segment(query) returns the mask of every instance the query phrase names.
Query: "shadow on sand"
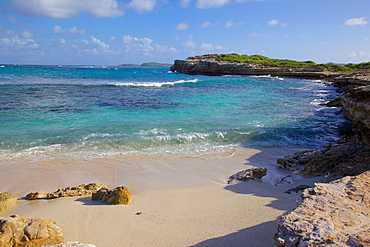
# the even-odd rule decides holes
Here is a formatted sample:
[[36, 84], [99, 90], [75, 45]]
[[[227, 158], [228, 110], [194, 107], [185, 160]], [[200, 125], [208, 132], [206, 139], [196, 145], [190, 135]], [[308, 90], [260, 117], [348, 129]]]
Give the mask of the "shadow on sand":
[[[261, 152], [249, 158], [245, 164], [247, 166], [264, 167], [268, 169], [267, 176], [261, 181], [237, 182], [237, 183], [225, 186], [225, 190], [231, 191], [238, 194], [249, 195], [253, 195], [259, 197], [265, 197], [272, 198], [269, 204], [265, 205], [272, 208], [283, 211], [282, 213], [292, 210], [296, 207], [295, 200], [300, 193], [285, 194], [285, 191], [298, 185], [303, 183], [311, 185], [316, 181], [313, 179], [297, 179], [293, 180], [288, 183], [275, 183], [283, 177], [289, 174], [289, 171], [279, 168], [276, 162], [277, 156], [282, 157], [289, 154], [292, 154], [298, 150], [292, 150], [281, 148], [281, 154], [278, 148], [262, 148]], [[277, 231], [278, 219], [276, 219], [233, 232], [227, 235], [206, 240], [192, 246], [195, 247], [222, 247], [226, 246], [231, 247], [235, 246], [256, 247], [265, 247], [274, 246], [273, 236]], [[260, 214], [263, 214], [262, 207]]]

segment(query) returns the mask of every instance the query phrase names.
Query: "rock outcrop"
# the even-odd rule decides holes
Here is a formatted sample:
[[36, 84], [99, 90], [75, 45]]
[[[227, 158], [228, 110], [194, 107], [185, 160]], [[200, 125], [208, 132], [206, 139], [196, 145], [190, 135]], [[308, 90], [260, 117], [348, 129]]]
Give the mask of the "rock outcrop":
[[342, 76], [332, 80], [335, 86], [340, 86], [341, 90], [345, 90], [344, 95], [330, 103], [338, 106], [342, 106], [345, 112], [344, 117], [353, 123], [352, 131], [342, 136], [340, 140], [333, 144], [330, 144], [319, 150], [311, 150], [302, 152], [298, 152], [294, 154], [277, 160], [278, 166], [298, 172], [305, 177], [320, 175], [329, 175], [328, 179], [332, 179], [349, 175], [351, 176], [360, 174], [370, 169], [370, 76], [360, 75], [355, 76], [351, 75], [346, 77]]
[[26, 199], [30, 200], [43, 199], [52, 199], [62, 197], [67, 197], [82, 196], [91, 195], [99, 190], [103, 188], [107, 188], [107, 185], [103, 184], [89, 183], [91, 184], [82, 184], [78, 186], [68, 187], [60, 189], [54, 192], [49, 193], [47, 192], [38, 192], [30, 193], [26, 195]]
[[64, 243], [53, 245], [41, 246], [44, 247], [96, 247], [95, 245], [91, 244], [85, 244], [77, 242], [66, 242], [68, 243]]
[[173, 64], [170, 69], [171, 71], [176, 72], [193, 75], [210, 75], [214, 76], [223, 75], [268, 75], [281, 77], [298, 78], [320, 79], [324, 79], [332, 77], [333, 73], [325, 72], [321, 69], [309, 68], [282, 68], [269, 66], [265, 66], [260, 64], [247, 63], [243, 63], [221, 62], [209, 57], [205, 58], [197, 58], [191, 57], [184, 60], [175, 60]]
[[56, 226], [54, 221], [50, 220], [46, 220], [38, 218], [34, 219], [23, 219], [16, 215], [14, 215], [4, 219], [0, 219], [0, 247], [36, 247], [44, 245], [49, 245], [58, 244], [64, 242], [61, 229], [57, 226]]
[[262, 168], [255, 167], [242, 171], [238, 172], [234, 174], [229, 177], [228, 184], [232, 184], [238, 181], [238, 180], [243, 181], [255, 180], [259, 180], [267, 174], [267, 170], [266, 168]]
[[96, 192], [92, 194], [92, 200], [100, 200], [105, 203], [110, 204], [115, 204], [113, 205], [121, 204], [125, 205], [129, 204], [130, 200], [130, 192], [128, 188], [124, 186], [120, 186], [112, 190], [106, 189], [108, 188], [103, 188]]
[[278, 232], [275, 236], [275, 245], [280, 247], [285, 246], [334, 246], [369, 246], [370, 240], [370, 171], [357, 176], [348, 176], [338, 180], [328, 183], [317, 183], [311, 188], [305, 190], [297, 200], [298, 207], [291, 212], [281, 217], [278, 226]]
[[18, 198], [15, 196], [7, 192], [5, 192], [0, 194], [0, 213], [14, 206], [17, 202]]

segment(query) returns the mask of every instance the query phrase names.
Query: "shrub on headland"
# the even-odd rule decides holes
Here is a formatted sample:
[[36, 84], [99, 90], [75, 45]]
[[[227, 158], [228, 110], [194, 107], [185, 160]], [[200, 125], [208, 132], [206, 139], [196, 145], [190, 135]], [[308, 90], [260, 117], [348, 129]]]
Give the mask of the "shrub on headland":
[[274, 59], [270, 58], [260, 55], [242, 55], [234, 53], [229, 54], [211, 54], [203, 55], [199, 56], [189, 57], [189, 59], [214, 59], [218, 61], [228, 62], [233, 63], [243, 63], [260, 64], [266, 66], [273, 67], [296, 68], [305, 68], [322, 69], [329, 72], [362, 72], [365, 70], [370, 70], [370, 62], [363, 63], [357, 64], [352, 64], [352, 63], [344, 65], [332, 63], [321, 64], [317, 64], [312, 61], [298, 61], [286, 59]]

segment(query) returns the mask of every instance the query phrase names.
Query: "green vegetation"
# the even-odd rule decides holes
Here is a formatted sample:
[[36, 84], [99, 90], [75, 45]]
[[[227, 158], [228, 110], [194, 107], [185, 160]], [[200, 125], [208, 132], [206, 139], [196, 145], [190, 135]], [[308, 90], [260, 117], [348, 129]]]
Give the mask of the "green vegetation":
[[317, 64], [312, 61], [298, 61], [286, 59], [274, 59], [270, 58], [260, 55], [241, 55], [234, 53], [229, 54], [209, 54], [200, 56], [190, 57], [192, 59], [212, 58], [218, 61], [222, 61], [234, 63], [245, 63], [260, 64], [266, 66], [272, 67], [295, 68], [310, 68], [323, 71], [336, 72], [360, 72], [370, 70], [370, 62], [357, 64], [351, 64], [341, 65], [332, 63], [322, 64]]

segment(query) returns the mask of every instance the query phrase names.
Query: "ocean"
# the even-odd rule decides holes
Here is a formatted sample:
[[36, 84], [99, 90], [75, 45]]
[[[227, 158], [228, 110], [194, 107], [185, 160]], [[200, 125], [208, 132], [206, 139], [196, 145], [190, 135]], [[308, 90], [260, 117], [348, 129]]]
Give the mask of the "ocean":
[[318, 148], [338, 139], [340, 130], [348, 124], [343, 118], [340, 108], [323, 106], [324, 103], [339, 96], [335, 87], [320, 81], [268, 77], [234, 76], [193, 76], [169, 72], [169, 67], [129, 67], [1, 65], [0, 73], [0, 163], [20, 159], [40, 160], [61, 158], [86, 159], [115, 156], [136, 156], [157, 155], [172, 157], [200, 154], [216, 155], [220, 152], [240, 147], [254, 148], [265, 147], [284, 147], [301, 149]]

